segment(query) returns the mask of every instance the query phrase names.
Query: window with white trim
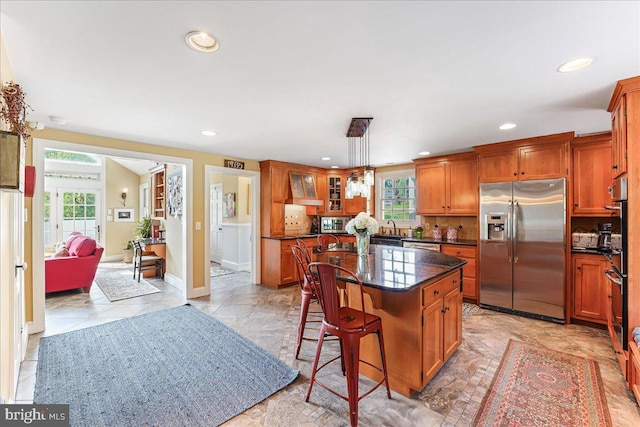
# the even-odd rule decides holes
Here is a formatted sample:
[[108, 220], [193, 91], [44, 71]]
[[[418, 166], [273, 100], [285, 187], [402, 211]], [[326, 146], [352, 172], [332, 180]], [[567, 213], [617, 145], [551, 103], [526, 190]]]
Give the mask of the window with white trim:
[[384, 224], [389, 220], [395, 221], [398, 226], [412, 224], [416, 223], [416, 192], [415, 173], [413, 169], [407, 169], [398, 171], [377, 173], [376, 180], [377, 197], [376, 198], [378, 206], [376, 212], [378, 221]]

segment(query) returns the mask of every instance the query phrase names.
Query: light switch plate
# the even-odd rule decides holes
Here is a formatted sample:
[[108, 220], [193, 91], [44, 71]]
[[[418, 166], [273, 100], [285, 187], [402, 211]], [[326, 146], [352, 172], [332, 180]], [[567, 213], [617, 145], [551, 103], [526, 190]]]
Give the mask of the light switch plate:
[[195, 222], [195, 230], [201, 230], [201, 222]]

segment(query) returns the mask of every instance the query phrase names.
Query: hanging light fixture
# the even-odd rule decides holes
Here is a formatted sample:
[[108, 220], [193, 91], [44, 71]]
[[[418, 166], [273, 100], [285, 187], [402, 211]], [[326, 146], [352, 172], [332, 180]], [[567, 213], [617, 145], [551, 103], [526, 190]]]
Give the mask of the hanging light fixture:
[[374, 184], [374, 169], [370, 165], [370, 147], [369, 126], [373, 118], [352, 118], [347, 134], [348, 142], [348, 153], [349, 167], [353, 169], [357, 168], [362, 170], [362, 175], [360, 171], [353, 170], [347, 178], [345, 190], [345, 199], [352, 199], [356, 196], [370, 198], [371, 193], [370, 186]]

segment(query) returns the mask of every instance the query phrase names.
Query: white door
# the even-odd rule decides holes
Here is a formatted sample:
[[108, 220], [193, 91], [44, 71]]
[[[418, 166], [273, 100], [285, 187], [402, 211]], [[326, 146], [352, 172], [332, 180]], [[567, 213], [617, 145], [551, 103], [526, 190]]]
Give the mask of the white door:
[[44, 197], [45, 206], [44, 219], [45, 223], [44, 230], [44, 239], [45, 249], [53, 246], [58, 242], [66, 241], [71, 232], [76, 231], [95, 239], [97, 243], [102, 243], [100, 213], [100, 191], [91, 189], [75, 189], [60, 187], [46, 187]]
[[221, 252], [222, 248], [222, 221], [223, 213], [222, 190], [222, 184], [215, 184], [210, 186], [210, 228], [211, 232], [210, 241], [210, 257], [212, 261], [220, 263], [222, 258]]
[[24, 297], [24, 271], [27, 267], [24, 257], [24, 198], [22, 193], [14, 194], [14, 205], [13, 214], [14, 218], [13, 231], [13, 247], [15, 264], [14, 265], [14, 320], [15, 324], [14, 345], [15, 350], [14, 357], [14, 371], [16, 374], [15, 382], [16, 388], [21, 363], [26, 352], [26, 344], [28, 337], [24, 330], [25, 318], [24, 308], [25, 304]]
[[146, 183], [139, 186], [139, 220], [150, 216], [149, 203], [149, 185], [150, 184]]

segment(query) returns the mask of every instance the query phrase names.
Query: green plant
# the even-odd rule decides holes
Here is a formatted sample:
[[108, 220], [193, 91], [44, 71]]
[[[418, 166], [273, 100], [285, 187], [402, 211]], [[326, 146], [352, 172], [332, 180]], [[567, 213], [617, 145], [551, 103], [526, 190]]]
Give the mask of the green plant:
[[422, 232], [424, 230], [422, 225], [416, 225], [414, 229], [414, 231], [418, 232]]
[[134, 235], [139, 239], [150, 238], [152, 234], [152, 230], [151, 219], [150, 217], [144, 217], [139, 220], [133, 227]]
[[133, 250], [134, 248], [133, 242], [132, 241], [128, 241], [125, 245], [125, 250]]

